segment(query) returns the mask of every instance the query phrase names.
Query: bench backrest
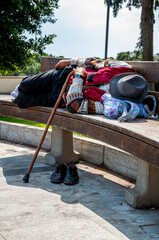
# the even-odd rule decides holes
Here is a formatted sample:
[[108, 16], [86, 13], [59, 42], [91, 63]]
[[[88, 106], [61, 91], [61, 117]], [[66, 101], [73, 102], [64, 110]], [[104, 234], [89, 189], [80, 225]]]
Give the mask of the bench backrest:
[[[154, 83], [158, 83], [159, 85], [159, 62], [151, 61], [127, 61], [132, 67], [136, 69], [136, 71], [142, 75], [148, 82], [149, 84]], [[56, 63], [61, 60], [60, 58], [44, 57], [42, 57], [41, 64], [41, 71], [44, 72], [55, 68]], [[157, 105], [157, 113], [159, 113], [159, 92], [157, 91], [149, 91], [149, 94], [153, 95], [156, 97]]]

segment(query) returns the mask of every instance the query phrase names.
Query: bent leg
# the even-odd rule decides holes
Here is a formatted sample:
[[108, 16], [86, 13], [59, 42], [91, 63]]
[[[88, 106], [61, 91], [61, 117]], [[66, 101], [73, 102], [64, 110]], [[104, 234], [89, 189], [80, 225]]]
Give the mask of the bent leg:
[[72, 70], [72, 67], [70, 66], [63, 69], [55, 69], [39, 74], [35, 75], [31, 75], [26, 77], [22, 80], [18, 89], [20, 91], [27, 93], [35, 93], [48, 92], [52, 91], [53, 87], [55, 87], [59, 85], [62, 85], [66, 79], [68, 75]]
[[[33, 106], [38, 106], [53, 107], [55, 104], [57, 100], [57, 95], [60, 91], [60, 88], [59, 90], [55, 95], [53, 92], [41, 93], [32, 93], [28, 94], [28, 93], [19, 92], [18, 96], [12, 101], [17, 104], [18, 104], [19, 108], [25, 108]], [[60, 102], [59, 107], [64, 103], [63, 99], [61, 99], [61, 104]]]
[[46, 72], [45, 72], [41, 74], [34, 75], [30, 75], [24, 78], [20, 84], [19, 89], [17, 90], [27, 93], [33, 93], [45, 91], [50, 91], [52, 88], [53, 81], [55, 81], [56, 70], [51, 70]]
[[[36, 78], [36, 76], [29, 78], [23, 79], [20, 85], [19, 89], [20, 89], [19, 93], [17, 97], [13, 102], [17, 104], [20, 108], [24, 108], [32, 106], [40, 106], [53, 107], [55, 104], [59, 95], [63, 85], [68, 75], [72, 70], [72, 67], [66, 67], [68, 68], [57, 70], [48, 71], [52, 73], [49, 78], [43, 78], [45, 75], [42, 78], [42, 74]], [[62, 105], [64, 102], [62, 98], [61, 103]], [[47, 75], [48, 77], [48, 73], [47, 71]]]

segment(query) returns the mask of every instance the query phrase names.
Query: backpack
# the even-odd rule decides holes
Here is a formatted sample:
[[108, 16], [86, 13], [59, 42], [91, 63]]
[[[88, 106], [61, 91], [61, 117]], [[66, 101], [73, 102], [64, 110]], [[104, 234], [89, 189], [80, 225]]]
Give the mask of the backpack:
[[111, 96], [111, 95], [112, 94], [106, 93], [101, 97], [101, 101], [103, 105], [104, 109], [103, 108], [103, 113], [107, 118], [112, 119], [118, 119], [119, 122], [124, 122], [128, 121], [133, 120], [136, 118], [147, 118], [155, 114], [156, 104], [156, 100], [154, 96], [148, 95], [144, 98], [143, 103], [138, 103], [126, 100], [123, 100], [117, 99]]

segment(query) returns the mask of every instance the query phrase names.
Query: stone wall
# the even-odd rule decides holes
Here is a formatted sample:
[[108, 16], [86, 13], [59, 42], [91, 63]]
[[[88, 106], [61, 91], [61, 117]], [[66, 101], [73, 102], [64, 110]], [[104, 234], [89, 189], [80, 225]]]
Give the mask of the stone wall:
[[[80, 159], [84, 161], [98, 165], [103, 166], [128, 178], [136, 179], [137, 167], [137, 158], [130, 154], [120, 150], [102, 142], [88, 138], [77, 136], [79, 135], [74, 135], [73, 146], [74, 144], [74, 151], [80, 152]], [[23, 124], [11, 123], [0, 121], [0, 139], [6, 140], [33, 146], [38, 146], [44, 130], [43, 128], [28, 126]], [[51, 130], [49, 130], [44, 142], [42, 148], [48, 151], [51, 149]]]

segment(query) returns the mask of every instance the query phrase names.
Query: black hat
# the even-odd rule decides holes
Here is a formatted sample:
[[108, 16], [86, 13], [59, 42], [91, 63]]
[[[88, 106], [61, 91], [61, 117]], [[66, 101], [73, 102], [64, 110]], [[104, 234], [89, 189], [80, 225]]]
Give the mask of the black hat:
[[129, 72], [131, 73], [125, 73], [117, 75], [112, 78], [110, 82], [110, 94], [115, 98], [141, 103], [147, 94], [149, 89], [148, 84], [144, 77], [136, 73], [135, 73]]

